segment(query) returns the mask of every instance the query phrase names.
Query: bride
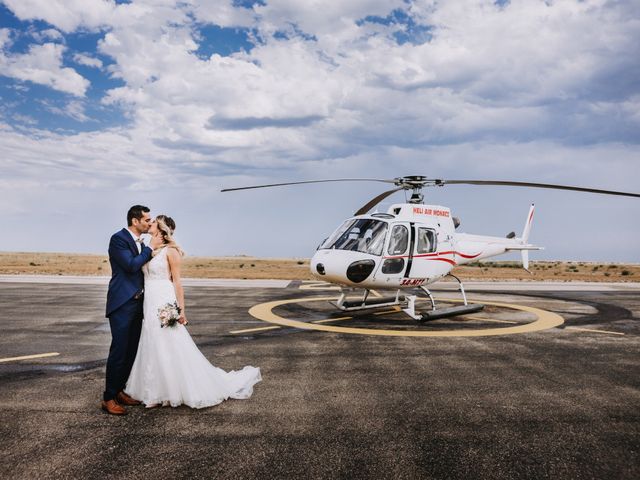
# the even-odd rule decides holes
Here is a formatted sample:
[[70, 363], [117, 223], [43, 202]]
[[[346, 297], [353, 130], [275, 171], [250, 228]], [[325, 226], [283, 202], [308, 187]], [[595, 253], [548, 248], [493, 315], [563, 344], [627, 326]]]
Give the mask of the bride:
[[[227, 372], [212, 365], [198, 349], [185, 327], [186, 323], [184, 295], [180, 274], [180, 266], [183, 253], [172, 237], [176, 223], [168, 216], [158, 215], [148, 233], [163, 238], [163, 245], [155, 250], [152, 259], [143, 267], [144, 279], [144, 319], [137, 354], [125, 390], [128, 395], [141, 401], [147, 408], [170, 405], [174, 407], [185, 404], [193, 408], [201, 408], [216, 405], [229, 398], [246, 399], [252, 395], [254, 385], [261, 380], [260, 368], [245, 366], [242, 370]], [[176, 301], [181, 308], [177, 322], [172, 326], [162, 326], [159, 310]]]

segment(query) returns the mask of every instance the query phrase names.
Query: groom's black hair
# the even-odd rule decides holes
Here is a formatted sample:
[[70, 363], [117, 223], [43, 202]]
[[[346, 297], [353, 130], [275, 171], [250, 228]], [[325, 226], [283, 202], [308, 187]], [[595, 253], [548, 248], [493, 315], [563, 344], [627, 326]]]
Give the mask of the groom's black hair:
[[132, 220], [135, 218], [139, 220], [143, 217], [143, 213], [151, 212], [148, 207], [140, 205], [133, 205], [129, 210], [127, 214], [127, 225], [132, 227]]

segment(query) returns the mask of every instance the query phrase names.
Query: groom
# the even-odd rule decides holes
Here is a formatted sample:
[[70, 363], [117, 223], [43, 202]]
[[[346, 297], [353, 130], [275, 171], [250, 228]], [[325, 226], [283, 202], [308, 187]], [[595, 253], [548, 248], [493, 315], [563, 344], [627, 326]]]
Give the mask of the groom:
[[151, 259], [153, 249], [161, 243], [161, 239], [152, 239], [150, 247], [145, 245], [140, 237], [149, 230], [152, 222], [149, 207], [134, 204], [127, 213], [127, 227], [114, 234], [110, 240], [108, 252], [112, 273], [107, 295], [106, 316], [109, 320], [112, 338], [106, 369], [106, 389], [103, 395], [102, 409], [110, 414], [123, 415], [127, 413], [123, 405], [138, 405], [141, 403], [128, 396], [123, 390], [135, 359], [141, 332], [143, 308], [144, 278], [141, 267]]

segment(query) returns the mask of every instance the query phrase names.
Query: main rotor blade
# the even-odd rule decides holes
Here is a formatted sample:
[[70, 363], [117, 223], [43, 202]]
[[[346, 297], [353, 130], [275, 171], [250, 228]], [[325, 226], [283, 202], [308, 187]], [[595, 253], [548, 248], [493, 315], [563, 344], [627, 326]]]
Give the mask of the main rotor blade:
[[259, 185], [253, 186], [232, 188], [222, 189], [221, 192], [225, 192], [242, 190], [262, 188], [284, 186], [290, 185], [309, 184], [317, 183], [338, 182], [345, 182], [362, 181], [373, 182], [394, 183], [394, 180], [372, 179], [362, 179], [359, 178], [355, 179], [337, 179], [317, 180], [307, 181], [291, 182], [272, 184]]
[[483, 185], [504, 186], [528, 187], [566, 190], [602, 194], [635, 197], [640, 198], [640, 194], [635, 193], [597, 189], [563, 185], [523, 182], [505, 181], [483, 180], [440, 180], [442, 185], [457, 184]]
[[386, 198], [392, 194], [401, 190], [405, 189], [404, 187], [400, 187], [395, 189], [384, 192], [380, 194], [374, 198], [358, 210], [354, 215], [355, 216], [364, 214], [368, 212], [372, 208]]

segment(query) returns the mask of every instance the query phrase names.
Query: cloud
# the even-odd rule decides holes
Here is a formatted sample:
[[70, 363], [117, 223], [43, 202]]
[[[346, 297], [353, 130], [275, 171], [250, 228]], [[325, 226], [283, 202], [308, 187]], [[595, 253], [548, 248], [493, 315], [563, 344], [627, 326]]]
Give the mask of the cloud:
[[44, 30], [36, 31], [32, 31], [31, 35], [37, 42], [42, 43], [48, 40], [57, 41], [62, 41], [64, 38], [62, 34], [58, 30], [54, 29], [46, 29]]
[[81, 27], [93, 29], [105, 25], [115, 8], [115, 2], [111, 0], [2, 0], [20, 20], [43, 20], [65, 32], [71, 32]]
[[[319, 11], [297, 2], [283, 0], [256, 4], [251, 8], [234, 7], [232, 3], [155, 2], [115, 5], [104, 11], [100, 22], [84, 14], [86, 7], [77, 2], [67, 5], [75, 13], [77, 29], [103, 24], [108, 30], [100, 44], [100, 52], [115, 59], [109, 71], [126, 84], [107, 93], [104, 102], [126, 104], [130, 114], [160, 136], [182, 132], [166, 127], [172, 120], [191, 116], [186, 141], [198, 136], [203, 143], [212, 143], [211, 128], [230, 129], [230, 119], [245, 119], [246, 131], [275, 125], [266, 119], [329, 118], [328, 127], [335, 126], [332, 134], [372, 141], [407, 145], [465, 141], [469, 138], [492, 139], [563, 138], [573, 143], [596, 137], [606, 141], [633, 140], [632, 128], [602, 128], [604, 121], [593, 115], [583, 122], [590, 100], [607, 101], [609, 114], [616, 109], [623, 123], [629, 121], [628, 97], [639, 89], [633, 82], [621, 83], [622, 73], [639, 70], [635, 57], [638, 26], [629, 19], [630, 7], [624, 2], [612, 5], [595, 2], [564, 2], [560, 5], [529, 1], [498, 5], [488, 2], [442, 5], [427, 1], [406, 2], [360, 1], [328, 5]], [[215, 22], [222, 26], [242, 26], [255, 29], [261, 41], [249, 53], [203, 60], [194, 54], [201, 39], [194, 30], [189, 13], [199, 22]], [[417, 44], [397, 42], [398, 21], [361, 21], [368, 18], [402, 18], [430, 31], [429, 41]], [[280, 129], [306, 127], [305, 122], [278, 123]], [[148, 125], [152, 118], [159, 123]]]
[[320, 8], [313, 8], [303, 2], [292, 0], [277, 0], [253, 7], [260, 19], [259, 29], [267, 36], [279, 31], [288, 31], [293, 24], [301, 32], [318, 39], [324, 48], [338, 47], [358, 39], [362, 30], [355, 22], [369, 16], [387, 17], [393, 10], [405, 7], [407, 3], [402, 0], [353, 0], [349, 2], [324, 2]]
[[255, 16], [252, 9], [235, 7], [233, 1], [229, 0], [219, 0], [215, 2], [192, 2], [193, 6], [193, 11], [196, 19], [201, 22], [213, 24], [223, 27], [249, 27], [253, 25]]
[[16, 113], [12, 115], [12, 117], [19, 124], [23, 124], [31, 126], [33, 126], [37, 125], [38, 121], [34, 118], [30, 116], [26, 115], [22, 115]]
[[[11, 52], [13, 31], [0, 28], [0, 70], [4, 76], [36, 82], [83, 99], [48, 103], [48, 109], [94, 127], [88, 120], [106, 110], [122, 109], [124, 120], [109, 129], [62, 135], [19, 121], [19, 117], [3, 111], [4, 118], [17, 121], [0, 129], [0, 155], [9, 161], [11, 178], [27, 182], [46, 177], [50, 189], [72, 181], [103, 189], [155, 191], [160, 182], [209, 200], [209, 192], [219, 182], [252, 183], [323, 177], [393, 176], [415, 174], [574, 183], [632, 190], [640, 140], [640, 49], [640, 7], [633, 1], [496, 2], [485, 0], [459, 2], [364, 0], [324, 3], [320, 9], [295, 0], [272, 0], [243, 7], [230, 0], [216, 2], [139, 0], [135, 2], [13, 0], [4, 2], [21, 20], [43, 20], [53, 26], [47, 37], [65, 44], [31, 45], [26, 53]], [[242, 28], [253, 47], [222, 56], [202, 31], [208, 24], [226, 29]], [[89, 81], [62, 63], [64, 57], [95, 69], [89, 72], [95, 88], [87, 99]], [[84, 43], [80, 52], [70, 46], [89, 30], [98, 41], [95, 52]], [[617, 163], [604, 174], [603, 162], [613, 157]]]
[[139, 157], [130, 155], [135, 145], [124, 130], [119, 130], [100, 132], [87, 132], [74, 135], [63, 135], [40, 129], [32, 129], [22, 132], [9, 128], [0, 129], [0, 156], [4, 159], [3, 170], [7, 178], [17, 178], [32, 179], [45, 186], [60, 187], [72, 182], [91, 181], [94, 185], [111, 186], [119, 182], [132, 183], [157, 170], [143, 156], [147, 154], [158, 154], [157, 150], [150, 149], [141, 143], [142, 150]]
[[[237, 7], [231, 2], [139, 2], [117, 5], [109, 3], [99, 21], [85, 14], [87, 8], [80, 2], [66, 5], [74, 14], [76, 28], [89, 28], [99, 24], [109, 28], [99, 43], [100, 52], [115, 59], [109, 73], [125, 83], [107, 92], [102, 102], [122, 106], [141, 133], [150, 131], [157, 144], [189, 144], [224, 152], [231, 146], [279, 152], [283, 145], [298, 149], [301, 159], [349, 154], [349, 143], [363, 149], [368, 144], [409, 147], [470, 141], [527, 141], [544, 138], [561, 142], [636, 141], [637, 116], [631, 106], [638, 86], [629, 80], [613, 94], [609, 79], [630, 78], [620, 73], [638, 70], [635, 58], [638, 26], [629, 20], [629, 6], [624, 2], [612, 5], [595, 2], [564, 2], [560, 5], [529, 1], [498, 5], [486, 1], [444, 5], [426, 1], [357, 1], [311, 9], [297, 2], [281, 0], [254, 4], [252, 8]], [[194, 17], [199, 22], [252, 28], [259, 39], [252, 51], [200, 59], [195, 53], [202, 41], [193, 24]], [[401, 42], [394, 36], [404, 21], [429, 30], [428, 42]], [[75, 61], [97, 67], [99, 60], [76, 52]], [[270, 138], [260, 131], [276, 127], [282, 133]], [[244, 130], [244, 134], [229, 137], [230, 130]], [[608, 121], [614, 115], [618, 124]]]
[[6, 28], [0, 28], [0, 49], [4, 49], [7, 44], [7, 46], [10, 44], [11, 40], [11, 30]]
[[80, 53], [75, 53], [73, 56], [73, 60], [77, 63], [86, 66], [97, 68], [103, 68], [103, 64], [101, 60], [86, 54]]
[[227, 118], [211, 118], [209, 124], [211, 129], [232, 130], [247, 130], [259, 128], [283, 128], [302, 127], [309, 126], [323, 119], [323, 117], [316, 115], [303, 117], [281, 118], [257, 117]]
[[62, 108], [51, 104], [47, 102], [44, 103], [46, 109], [52, 113], [59, 115], [68, 117], [73, 119], [79, 122], [86, 122], [91, 119], [85, 114], [85, 109], [84, 105], [79, 101], [75, 100], [69, 102]]
[[62, 66], [62, 55], [65, 47], [58, 44], [48, 43], [41, 45], [32, 45], [27, 54], [6, 54], [0, 51], [0, 74], [6, 76], [48, 86], [56, 90], [78, 96], [84, 96], [90, 82], [71, 68]]

